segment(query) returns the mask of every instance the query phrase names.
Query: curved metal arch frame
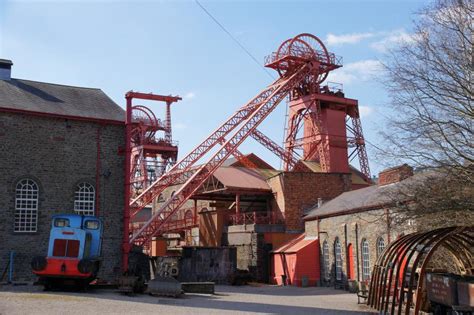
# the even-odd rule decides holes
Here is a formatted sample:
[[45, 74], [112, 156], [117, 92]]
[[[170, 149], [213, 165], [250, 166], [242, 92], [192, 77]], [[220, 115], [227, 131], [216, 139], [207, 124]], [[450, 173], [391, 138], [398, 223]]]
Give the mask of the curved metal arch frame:
[[[442, 228], [430, 231], [410, 234], [401, 237], [388, 246], [379, 257], [373, 269], [367, 304], [383, 313], [387, 314], [390, 305], [390, 314], [402, 314], [403, 310], [405, 314], [410, 314], [412, 304], [414, 301], [414, 315], [419, 314], [421, 306], [421, 292], [424, 286], [425, 271], [432, 256], [440, 246], [446, 248], [453, 256], [458, 268], [468, 274], [472, 274], [472, 262], [474, 243], [472, 236], [474, 232], [474, 226], [465, 226], [461, 227], [454, 227]], [[408, 283], [406, 282], [408, 266], [412, 266]], [[418, 279], [414, 279], [417, 269], [420, 270]], [[404, 303], [405, 296], [406, 292], [406, 303]]]

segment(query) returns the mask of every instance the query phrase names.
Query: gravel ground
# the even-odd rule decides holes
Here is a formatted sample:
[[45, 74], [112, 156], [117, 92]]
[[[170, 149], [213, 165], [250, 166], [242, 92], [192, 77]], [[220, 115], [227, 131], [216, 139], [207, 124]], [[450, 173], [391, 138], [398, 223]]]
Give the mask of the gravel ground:
[[178, 299], [140, 295], [131, 297], [119, 294], [111, 290], [95, 290], [84, 293], [64, 292], [43, 292], [41, 287], [31, 286], [0, 286], [0, 314], [95, 314], [141, 314], [162, 312], [166, 314], [243, 314], [248, 313], [285, 314], [367, 314], [371, 311], [365, 306], [358, 305], [356, 295], [329, 288], [305, 288], [260, 285], [256, 286], [216, 286], [216, 295], [188, 294]]

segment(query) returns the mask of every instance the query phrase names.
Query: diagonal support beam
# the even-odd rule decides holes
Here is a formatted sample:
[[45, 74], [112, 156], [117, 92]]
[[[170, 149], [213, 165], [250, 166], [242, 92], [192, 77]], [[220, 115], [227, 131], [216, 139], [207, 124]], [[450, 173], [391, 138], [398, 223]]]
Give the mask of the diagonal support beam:
[[[265, 95], [259, 99], [259, 104], [255, 104], [252, 100], [253, 106], [246, 105], [238, 111], [247, 110], [245, 116], [240, 120], [241, 124], [229, 124], [229, 128], [225, 129], [227, 134], [232, 130], [236, 130], [228, 140], [212, 156], [207, 162], [197, 169], [177, 191], [174, 195], [163, 204], [143, 227], [131, 237], [130, 244], [136, 244], [142, 246], [150, 241], [152, 237], [162, 231], [164, 225], [175, 212], [185, 203], [214, 172], [238, 147], [276, 107], [293, 89], [297, 85], [306, 77], [313, 67], [312, 63], [307, 63], [300, 66], [294, 73], [287, 77], [278, 80], [264, 91]], [[164, 184], [161, 184], [161, 178], [150, 187], [152, 191], [162, 190], [168, 186], [172, 186], [175, 182], [168, 179]], [[209, 141], [215, 145], [224, 136], [222, 131], [217, 138], [207, 139], [196, 149], [193, 152], [202, 147], [201, 152], [211, 145], [203, 145]], [[193, 163], [188, 163], [183, 172], [189, 171], [191, 166], [203, 154], [196, 154]], [[135, 203], [142, 203], [148, 200], [146, 191], [139, 200], [135, 200]], [[161, 189], [152, 190], [159, 186]], [[249, 107], [253, 108], [249, 113]], [[184, 162], [180, 162], [175, 165], [179, 165]], [[217, 129], [222, 130], [223, 126]], [[151, 202], [152, 198], [147, 202]]]
[[255, 129], [250, 136], [254, 139], [272, 152], [284, 162], [284, 164], [289, 166], [289, 169], [291, 169], [295, 166], [298, 160], [294, 155], [290, 154], [283, 148], [264, 134], [257, 129]]

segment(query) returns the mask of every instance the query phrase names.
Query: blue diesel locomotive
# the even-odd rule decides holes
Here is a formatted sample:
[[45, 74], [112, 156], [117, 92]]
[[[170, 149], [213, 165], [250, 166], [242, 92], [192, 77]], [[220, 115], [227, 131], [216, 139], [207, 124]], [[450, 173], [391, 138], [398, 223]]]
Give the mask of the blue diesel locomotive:
[[38, 256], [33, 258], [31, 265], [34, 273], [39, 276], [39, 281], [48, 289], [59, 286], [68, 286], [85, 287], [96, 278], [101, 262], [101, 251], [103, 227], [101, 220], [93, 216], [84, 216], [75, 214], [53, 215], [47, 256]]

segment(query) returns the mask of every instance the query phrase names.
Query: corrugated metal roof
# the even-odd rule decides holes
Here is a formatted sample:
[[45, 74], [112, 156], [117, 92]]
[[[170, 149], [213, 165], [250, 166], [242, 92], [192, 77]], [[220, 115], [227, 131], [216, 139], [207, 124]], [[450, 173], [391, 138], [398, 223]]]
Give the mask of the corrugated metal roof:
[[[274, 168], [262, 159], [255, 154], [254, 153], [250, 153], [245, 155], [246, 158], [252, 162], [259, 168], [265, 169], [274, 170]], [[234, 157], [230, 158], [228, 158], [223, 164], [223, 166], [243, 167], [243, 165]]]
[[117, 121], [121, 122], [125, 120], [125, 111], [112, 100], [100, 89], [69, 86], [49, 83], [18, 79], [13, 79], [9, 80], [0, 80], [0, 108], [43, 113], [65, 116], [70, 116], [103, 120]]
[[265, 177], [260, 174], [257, 170], [240, 167], [220, 167], [214, 172], [213, 176], [218, 180], [224, 185], [229, 188], [263, 190], [271, 191], [270, 187], [265, 180]]
[[302, 249], [318, 241], [318, 239], [314, 237], [307, 237], [303, 234], [295, 239], [290, 241], [278, 248], [270, 252], [275, 254], [282, 253], [288, 254], [292, 253], [296, 253]]

